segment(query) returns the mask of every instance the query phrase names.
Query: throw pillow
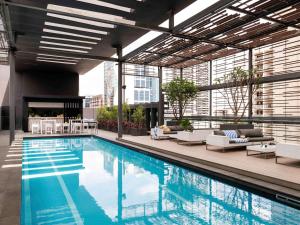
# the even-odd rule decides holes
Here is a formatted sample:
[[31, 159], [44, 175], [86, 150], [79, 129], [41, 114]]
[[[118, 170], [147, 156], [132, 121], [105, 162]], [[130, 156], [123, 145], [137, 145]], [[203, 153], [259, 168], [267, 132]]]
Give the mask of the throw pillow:
[[225, 130], [223, 131], [225, 135], [225, 136], [230, 137], [228, 138], [232, 139], [238, 138], [238, 135], [236, 131], [234, 130]]
[[261, 129], [239, 129], [238, 131], [241, 137], [242, 136], [244, 135], [246, 137], [263, 137], [263, 134]]

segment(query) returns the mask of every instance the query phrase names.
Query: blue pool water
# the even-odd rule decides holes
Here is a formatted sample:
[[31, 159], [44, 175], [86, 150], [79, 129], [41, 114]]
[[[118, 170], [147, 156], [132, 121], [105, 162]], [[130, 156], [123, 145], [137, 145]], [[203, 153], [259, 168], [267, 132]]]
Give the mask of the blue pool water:
[[287, 224], [300, 225], [300, 211], [238, 188], [160, 160], [96, 138], [61, 138], [57, 139], [41, 139], [23, 140], [22, 194], [21, 225], [52, 225], [56, 224], [73, 225], [140, 224], [195, 224], [216, 225], [239, 224], [243, 225], [274, 224], [283, 225]]

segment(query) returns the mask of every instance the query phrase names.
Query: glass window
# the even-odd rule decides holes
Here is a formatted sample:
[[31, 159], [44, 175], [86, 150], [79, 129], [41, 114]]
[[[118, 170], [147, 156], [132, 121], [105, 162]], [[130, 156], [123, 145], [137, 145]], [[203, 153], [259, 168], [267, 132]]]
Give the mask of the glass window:
[[138, 91], [136, 89], [134, 92], [134, 101], [138, 101]]
[[144, 88], [145, 86], [145, 78], [142, 78], [141, 80], [140, 87]]
[[145, 92], [145, 102], [149, 102], [150, 100], [150, 95], [148, 90], [146, 91]]
[[139, 92], [139, 99], [142, 103], [143, 102], [145, 98], [145, 94], [143, 90]]

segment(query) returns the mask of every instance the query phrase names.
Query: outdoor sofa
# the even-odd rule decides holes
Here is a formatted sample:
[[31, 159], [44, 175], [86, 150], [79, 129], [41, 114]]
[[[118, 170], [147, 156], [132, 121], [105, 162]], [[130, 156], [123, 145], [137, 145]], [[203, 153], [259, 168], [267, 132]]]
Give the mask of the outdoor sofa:
[[[208, 146], [213, 146], [218, 147], [224, 151], [227, 149], [240, 147], [244, 147], [250, 145], [258, 145], [262, 143], [268, 143], [274, 141], [274, 137], [268, 137], [264, 136], [261, 129], [238, 129], [236, 130], [222, 130], [214, 131], [214, 133], [213, 134], [208, 136], [206, 140], [206, 149], [209, 150]], [[230, 134], [234, 133], [235, 132], [237, 136], [230, 136]]]

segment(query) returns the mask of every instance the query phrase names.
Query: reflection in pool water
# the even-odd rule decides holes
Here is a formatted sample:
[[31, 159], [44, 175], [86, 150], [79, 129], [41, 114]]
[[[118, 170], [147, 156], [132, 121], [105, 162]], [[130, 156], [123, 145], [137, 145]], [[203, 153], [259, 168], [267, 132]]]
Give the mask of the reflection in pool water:
[[88, 225], [99, 224], [226, 224], [300, 224], [300, 211], [202, 175], [160, 160], [96, 138], [61, 138], [57, 139], [40, 139], [24, 140], [23, 145], [22, 210], [21, 225], [42, 224], [84, 224]]

